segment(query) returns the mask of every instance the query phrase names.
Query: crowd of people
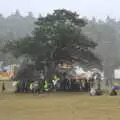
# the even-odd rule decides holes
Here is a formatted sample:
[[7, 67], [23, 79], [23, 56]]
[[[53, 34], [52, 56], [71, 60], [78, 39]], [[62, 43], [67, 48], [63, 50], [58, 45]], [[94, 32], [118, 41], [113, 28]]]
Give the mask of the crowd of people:
[[[20, 80], [16, 80], [13, 82], [13, 86], [16, 87], [16, 91], [14, 92], [33, 92], [34, 94], [37, 93], [45, 92], [52, 91], [52, 90], [56, 91], [56, 90], [61, 88], [62, 83], [60, 82], [60, 78], [59, 77], [55, 75], [52, 81], [51, 79], [51, 82], [48, 82], [48, 81], [44, 79], [34, 80], [33, 81], [29, 80], [22, 80], [18, 81]], [[66, 80], [62, 81], [64, 82], [64, 84], [68, 84], [66, 83], [68, 82], [65, 83], [64, 81], [66, 81]]]
[[35, 94], [36, 93], [46, 92], [53, 91], [64, 91], [77, 90], [81, 90], [88, 91], [89, 87], [89, 83], [87, 81], [83, 82], [83, 84], [80, 83], [75, 80], [70, 78], [65, 74], [63, 75], [65, 76], [60, 77], [62, 76], [54, 75], [54, 76], [52, 80], [50, 81], [44, 79], [44, 77], [40, 78], [41, 79], [30, 81], [32, 80], [19, 80], [13, 81], [13, 85], [16, 89], [15, 93], [16, 92], [20, 92], [25, 93], [31, 92]]
[[[72, 85], [75, 85], [75, 83], [73, 83], [66, 79], [63, 80], [65, 81], [61, 81], [59, 77], [55, 76], [54, 77], [54, 78], [50, 83], [46, 80], [44, 80], [40, 79], [42, 80], [28, 81], [30, 80], [22, 81], [17, 81], [19, 80], [13, 81], [13, 85], [16, 89], [15, 88], [15, 93], [33, 93], [34, 95], [36, 94], [40, 94], [45, 92], [49, 92], [62, 90], [64, 91], [72, 89], [77, 86], [72, 87], [74, 86]], [[90, 90], [87, 89], [91, 97], [92, 96], [99, 96], [104, 94], [103, 91], [102, 92], [100, 88], [98, 88], [96, 89], [92, 87], [93, 88], [88, 89]], [[120, 86], [118, 85], [114, 85], [111, 90], [109, 94], [109, 95], [113, 96], [117, 96], [118, 94], [119, 89], [120, 91]], [[6, 86], [4, 82], [2, 84], [2, 92], [5, 92], [6, 90]], [[84, 87], [84, 91], [86, 91], [85, 89]]]
[[[85, 91], [90, 93], [90, 96], [102, 95], [100, 84], [100, 83], [96, 86], [98, 86], [97, 89], [95, 88], [93, 84], [94, 84], [93, 80], [88, 80], [88, 82], [85, 78], [85, 80], [76, 80], [67, 76], [67, 74], [63, 74], [63, 76], [58, 75], [54, 75], [53, 79], [50, 81], [46, 80], [44, 76], [41, 73], [41, 77], [39, 79], [33, 80], [17, 80], [13, 81], [13, 85], [15, 88], [15, 93], [28, 93], [39, 94], [44, 92], [57, 91], [68, 91], [72, 90], [72, 91], [74, 90]], [[120, 91], [120, 89], [119, 85], [117, 85], [113, 87], [110, 93], [110, 95], [117, 95], [117, 90], [119, 89]], [[6, 88], [5, 84], [4, 83], [3, 81], [2, 87], [2, 91], [4, 92]], [[92, 83], [90, 86], [90, 82], [92, 81]], [[97, 80], [99, 78], [98, 76]]]

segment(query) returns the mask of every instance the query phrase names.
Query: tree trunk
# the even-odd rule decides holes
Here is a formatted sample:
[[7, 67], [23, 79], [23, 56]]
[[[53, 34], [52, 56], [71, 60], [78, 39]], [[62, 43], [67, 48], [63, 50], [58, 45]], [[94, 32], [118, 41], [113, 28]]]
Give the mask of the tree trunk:
[[56, 65], [54, 61], [50, 62], [45, 65], [45, 77], [48, 82], [51, 82], [52, 80], [52, 78], [55, 73], [55, 71]]
[[110, 90], [112, 87], [112, 82], [114, 78], [114, 70], [112, 66], [107, 64], [104, 64], [104, 73], [105, 81], [104, 82], [105, 88], [108, 88]]

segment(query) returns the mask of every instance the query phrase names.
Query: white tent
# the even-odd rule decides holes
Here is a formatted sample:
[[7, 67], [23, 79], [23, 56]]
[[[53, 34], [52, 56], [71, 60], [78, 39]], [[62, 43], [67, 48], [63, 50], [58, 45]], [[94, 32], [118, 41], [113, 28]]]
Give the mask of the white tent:
[[120, 69], [116, 69], [115, 71], [114, 69], [114, 78], [116, 79], [120, 79]]
[[77, 75], [81, 75], [82, 74], [86, 72], [83, 70], [84, 69], [78, 66], [75, 66], [75, 72]]

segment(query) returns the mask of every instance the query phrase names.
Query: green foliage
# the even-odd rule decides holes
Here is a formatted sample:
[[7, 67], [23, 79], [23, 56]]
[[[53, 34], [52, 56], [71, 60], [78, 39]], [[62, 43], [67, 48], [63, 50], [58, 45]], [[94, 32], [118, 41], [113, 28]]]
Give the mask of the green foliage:
[[[107, 17], [106, 21], [99, 20], [98, 22], [94, 17], [92, 20], [87, 20], [89, 19], [85, 18], [88, 23], [87, 26], [86, 23], [83, 19], [75, 20], [80, 17], [79, 16], [77, 13], [72, 13], [72, 12], [64, 10], [58, 11], [60, 10], [56, 10], [52, 15], [50, 14], [45, 17], [40, 17], [40, 22], [39, 20], [35, 23], [38, 24], [35, 29], [39, 29], [38, 25], [39, 26], [39, 24], [43, 24], [43, 21], [47, 21], [46, 27], [48, 23], [50, 25], [53, 21], [53, 24], [56, 23], [58, 27], [60, 26], [60, 28], [61, 30], [58, 31], [62, 31], [63, 27], [60, 25], [65, 22], [68, 24], [72, 23], [74, 22], [76, 26], [80, 26], [80, 30], [82, 26], [83, 27], [82, 29], [88, 37], [92, 39], [94, 42], [98, 43], [97, 49], [95, 49], [97, 53], [103, 59], [105, 56], [106, 58], [106, 45], [108, 45], [103, 43], [107, 41], [112, 41], [115, 43], [117, 43], [111, 48], [107, 50], [110, 51], [108, 56], [110, 56], [112, 57], [111, 62], [117, 63], [116, 64], [117, 67], [119, 64], [119, 53], [117, 53], [116, 55], [117, 50], [119, 52], [119, 45], [120, 44], [119, 40], [120, 22], [115, 20], [115, 19], [108, 17]], [[32, 13], [29, 13], [29, 15], [25, 17], [22, 16], [18, 10], [13, 14], [7, 17], [6, 18], [1, 15], [0, 16], [0, 49], [2, 49], [5, 43], [9, 40], [14, 40], [22, 38], [28, 34], [30, 34], [34, 28], [35, 27], [34, 23], [36, 20], [37, 19], [33, 17]], [[0, 60], [8, 60], [8, 55], [0, 52]], [[58, 46], [62, 46], [59, 41], [55, 41], [55, 44], [58, 44]], [[76, 17], [72, 17], [75, 15], [73, 14], [76, 14]], [[49, 34], [51, 34], [51, 30], [50, 29]], [[55, 23], [55, 18], [57, 21]], [[58, 22], [58, 18], [59, 20], [61, 22]], [[38, 32], [38, 37], [39, 35], [39, 30]], [[113, 47], [116, 45], [117, 45], [117, 47]], [[117, 48], [118, 50], [114, 49], [115, 48]], [[63, 38], [63, 42], [65, 42]], [[84, 40], [85, 41], [80, 41], [82, 42], [86, 41]], [[69, 20], [66, 19], [70, 18], [69, 19]], [[51, 28], [54, 29], [54, 27]], [[9, 60], [11, 61], [13, 59]], [[85, 26], [86, 24], [86, 27], [83, 26]], [[62, 43], [65, 44], [67, 43]], [[12, 56], [10, 57], [13, 58]]]
[[[53, 14], [50, 14], [44, 17], [40, 17], [37, 21], [36, 23], [36, 27], [34, 31], [32, 36], [28, 36], [24, 38], [14, 41], [8, 43], [6, 47], [7, 49], [7, 51], [11, 51], [13, 54], [13, 55], [17, 57], [22, 55], [26, 55], [30, 57], [34, 61], [38, 64], [39, 64], [44, 61], [53, 61], [58, 63], [59, 62], [62, 60], [68, 60], [70, 61], [75, 60], [80, 61], [84, 61], [89, 58], [93, 59], [98, 60], [91, 51], [90, 49], [91, 49], [95, 48], [97, 44], [95, 43], [87, 37], [82, 33], [82, 26], [83, 28], [86, 24], [86, 22], [82, 19], [81, 19], [77, 13], [74, 13], [70, 11], [64, 10], [55, 10]], [[78, 54], [79, 52], [80, 56], [79, 58]], [[79, 59], [83, 57], [85, 58], [83, 59]], [[77, 59], [74, 58], [76, 57]], [[76, 53], [77, 51], [77, 55]]]

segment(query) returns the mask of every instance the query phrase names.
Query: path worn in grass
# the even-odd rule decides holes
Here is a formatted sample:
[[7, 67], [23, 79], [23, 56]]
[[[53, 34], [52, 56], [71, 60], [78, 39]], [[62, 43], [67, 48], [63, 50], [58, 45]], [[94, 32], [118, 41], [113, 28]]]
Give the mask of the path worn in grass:
[[110, 97], [106, 96], [98, 97], [91, 97], [87, 95], [82, 95], [79, 93], [60, 93], [56, 94], [49, 94], [38, 96], [29, 95], [17, 94], [19, 95], [11, 94], [1, 94], [0, 97], [0, 120], [119, 120], [120, 118], [120, 97]]

